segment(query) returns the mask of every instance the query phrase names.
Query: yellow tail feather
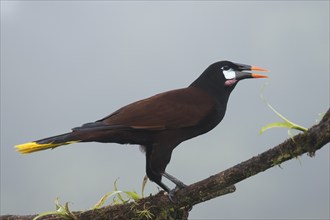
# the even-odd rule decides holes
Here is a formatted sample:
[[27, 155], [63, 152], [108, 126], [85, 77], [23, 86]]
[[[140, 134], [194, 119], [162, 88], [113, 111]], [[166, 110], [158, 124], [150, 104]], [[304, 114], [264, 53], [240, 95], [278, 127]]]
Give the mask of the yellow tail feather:
[[70, 142], [59, 143], [53, 144], [55, 143], [38, 144], [37, 142], [31, 142], [19, 145], [17, 145], [14, 147], [18, 149], [15, 151], [17, 151], [23, 154], [33, 153], [34, 152], [44, 150], [51, 148], [53, 148], [52, 149], [62, 145], [66, 145], [76, 143], [80, 141], [68, 141]]

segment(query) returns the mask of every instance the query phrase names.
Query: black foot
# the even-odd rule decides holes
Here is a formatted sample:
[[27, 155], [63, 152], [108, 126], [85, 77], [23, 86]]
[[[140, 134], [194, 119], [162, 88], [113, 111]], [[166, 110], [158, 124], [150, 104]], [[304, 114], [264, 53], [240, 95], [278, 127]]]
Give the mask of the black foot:
[[181, 183], [180, 186], [178, 185], [173, 189], [168, 192], [169, 200], [174, 203], [177, 203], [177, 201], [174, 195], [176, 191], [180, 190], [181, 189], [186, 187], [186, 185], [181, 182], [179, 183]]
[[168, 192], [169, 200], [173, 203], [177, 203], [177, 199], [176, 201], [174, 194], [177, 190], [177, 188], [176, 188], [174, 189], [173, 189]]
[[163, 174], [164, 177], [173, 182], [176, 186], [176, 188], [180, 188], [179, 189], [187, 187], [187, 185], [186, 185], [182, 182], [173, 176], [165, 172]]

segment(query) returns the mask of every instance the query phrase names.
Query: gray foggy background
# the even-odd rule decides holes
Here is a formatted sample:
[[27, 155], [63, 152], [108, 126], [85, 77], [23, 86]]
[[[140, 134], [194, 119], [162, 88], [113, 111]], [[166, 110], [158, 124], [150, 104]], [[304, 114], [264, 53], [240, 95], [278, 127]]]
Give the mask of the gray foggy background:
[[[138, 1], [31, 1], [23, 2], [1, 1], [1, 214], [31, 214], [55, 210], [54, 200], [57, 196], [62, 204], [69, 201], [72, 210], [85, 210], [91, 207], [106, 193], [113, 190], [113, 182], [119, 177], [117, 185], [122, 190], [135, 190], [140, 193], [142, 180], [145, 174], [145, 159], [137, 146], [90, 143], [72, 145], [28, 155], [21, 155], [14, 151], [14, 145], [66, 132], [73, 127], [99, 119], [124, 105], [160, 92], [187, 86], [211, 63], [226, 59], [242, 63], [261, 66], [270, 70], [269, 79], [247, 80], [240, 83], [232, 94], [225, 119], [217, 128], [207, 134], [183, 143], [175, 150], [167, 171], [188, 184], [198, 181], [250, 158], [284, 141], [288, 136], [286, 129], [272, 129], [259, 136], [259, 130], [263, 125], [280, 120], [265, 104], [260, 98], [260, 90], [267, 81], [265, 96], [276, 109], [291, 120], [306, 127], [312, 126], [329, 107], [329, 1], [206, 1], [166, 1], [162, 2]], [[259, 174], [236, 185], [237, 192], [194, 206], [189, 219], [329, 219], [329, 145], [316, 152], [315, 159], [304, 155], [298, 160], [293, 160]], [[145, 194], [158, 193], [157, 185], [149, 182]]]

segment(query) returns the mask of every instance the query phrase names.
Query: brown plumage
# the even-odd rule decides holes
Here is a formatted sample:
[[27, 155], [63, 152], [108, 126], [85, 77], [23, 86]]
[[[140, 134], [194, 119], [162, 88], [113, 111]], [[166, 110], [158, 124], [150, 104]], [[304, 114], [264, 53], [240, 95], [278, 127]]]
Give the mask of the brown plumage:
[[158, 94], [151, 97], [130, 104], [121, 108], [103, 119], [74, 128], [72, 132], [16, 146], [21, 153], [28, 153], [78, 142], [95, 142], [129, 144], [137, 144], [144, 147], [146, 154], [146, 172], [149, 178], [169, 193], [170, 189], [161, 181], [163, 176], [175, 183], [179, 187], [186, 186], [179, 180], [165, 172], [165, 169], [170, 160], [173, 149], [184, 141], [205, 133], [214, 128], [224, 117], [229, 96], [239, 80], [250, 78], [263, 78], [267, 76], [242, 72], [245, 70], [253, 70], [266, 71], [258, 67], [234, 63], [227, 61], [222, 61], [213, 64], [205, 70], [201, 76], [192, 83], [189, 87], [170, 91]]

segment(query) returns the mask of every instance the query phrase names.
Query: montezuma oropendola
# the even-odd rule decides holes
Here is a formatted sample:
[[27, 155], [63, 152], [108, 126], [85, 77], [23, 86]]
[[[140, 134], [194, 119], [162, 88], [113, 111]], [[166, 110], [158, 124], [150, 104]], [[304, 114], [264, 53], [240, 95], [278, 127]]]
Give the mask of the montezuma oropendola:
[[69, 144], [80, 142], [94, 142], [128, 144], [136, 144], [140, 145], [144, 148], [146, 156], [146, 173], [150, 180], [156, 183], [167, 192], [171, 191], [162, 181], [162, 176], [173, 182], [179, 188], [186, 187], [183, 183], [174, 177], [165, 172], [166, 166], [170, 161], [172, 152], [174, 148], [184, 141], [205, 133], [214, 128], [223, 118], [225, 114], [228, 100], [230, 94], [240, 80], [251, 78], [267, 78], [267, 76], [248, 72], [252, 70], [259, 71], [268, 71], [259, 67], [235, 63], [228, 61], [221, 61], [210, 65], [189, 87], [161, 93], [125, 106], [100, 120], [74, 128], [68, 133], [47, 138], [28, 143], [17, 145], [17, 151], [25, 154]]

